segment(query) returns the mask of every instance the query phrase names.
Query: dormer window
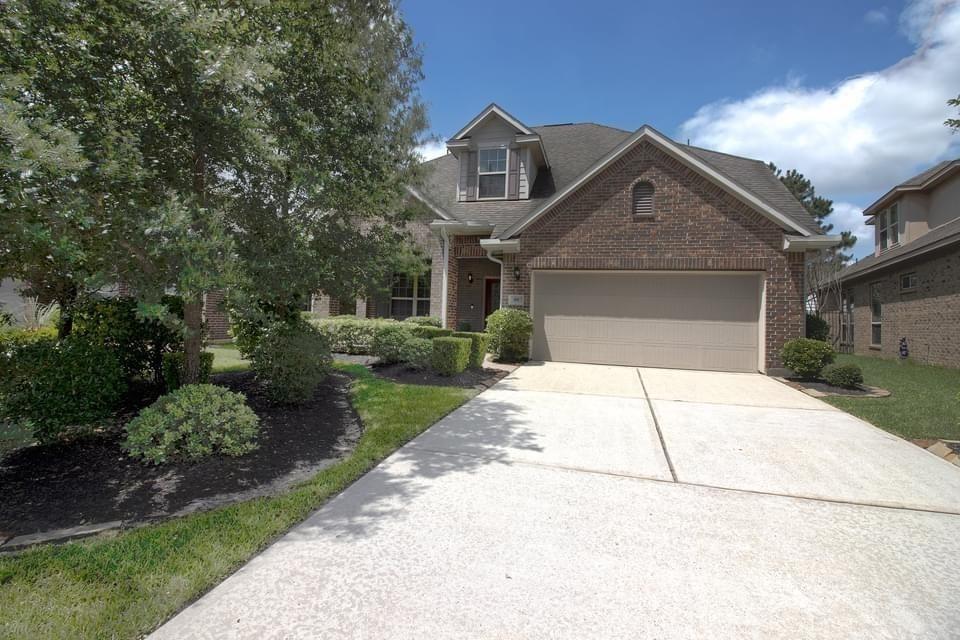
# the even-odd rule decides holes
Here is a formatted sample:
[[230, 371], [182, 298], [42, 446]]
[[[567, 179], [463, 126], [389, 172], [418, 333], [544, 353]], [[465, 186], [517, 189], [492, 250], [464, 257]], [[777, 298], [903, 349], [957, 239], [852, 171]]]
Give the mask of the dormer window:
[[503, 199], [507, 197], [507, 148], [502, 148], [478, 149], [478, 199]]
[[876, 222], [879, 235], [879, 240], [880, 250], [883, 251], [899, 244], [899, 218], [898, 203], [894, 203], [890, 208], [884, 211], [879, 214]]

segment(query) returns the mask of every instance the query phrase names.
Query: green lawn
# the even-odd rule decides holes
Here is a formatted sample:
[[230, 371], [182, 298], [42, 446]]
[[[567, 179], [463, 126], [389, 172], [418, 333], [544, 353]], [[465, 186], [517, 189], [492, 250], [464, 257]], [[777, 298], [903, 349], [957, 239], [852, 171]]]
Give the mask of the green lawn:
[[237, 348], [231, 344], [225, 344], [221, 345], [209, 345], [206, 350], [214, 354], [213, 372], [218, 373], [247, 370], [250, 366], [250, 362], [242, 357]]
[[824, 398], [827, 402], [890, 432], [906, 438], [931, 438], [960, 439], [960, 370], [919, 364], [913, 362], [840, 354], [837, 363], [855, 363], [862, 368], [866, 384], [883, 388], [893, 392], [889, 398], [856, 398], [836, 397]]
[[99, 539], [58, 546], [39, 547], [18, 556], [0, 558], [0, 638], [57, 637], [110, 638], [135, 638], [147, 633], [224, 578], [245, 561], [394, 451], [473, 395], [472, 391], [457, 388], [403, 385], [377, 378], [361, 366], [337, 365], [356, 377], [352, 399], [364, 422], [364, 433], [352, 455], [283, 495], [246, 502]]

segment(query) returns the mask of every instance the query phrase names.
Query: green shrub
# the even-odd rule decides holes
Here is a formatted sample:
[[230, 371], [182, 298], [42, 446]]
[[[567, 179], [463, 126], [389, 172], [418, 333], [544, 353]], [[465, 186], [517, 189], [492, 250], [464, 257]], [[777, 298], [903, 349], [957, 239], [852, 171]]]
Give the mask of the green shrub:
[[44, 327], [37, 329], [3, 328], [0, 332], [0, 359], [6, 354], [9, 355], [14, 350], [24, 345], [43, 340], [55, 340], [57, 337], [57, 330], [52, 327]]
[[256, 440], [259, 430], [259, 419], [247, 405], [243, 395], [215, 385], [198, 384], [184, 386], [162, 397], [139, 413], [127, 426], [124, 447], [131, 455], [159, 464], [176, 459], [196, 459], [215, 454], [237, 456], [248, 453], [257, 447]]
[[330, 341], [330, 347], [333, 352], [357, 355], [371, 355], [373, 350], [373, 342], [377, 333], [381, 328], [399, 325], [407, 326], [413, 328], [412, 324], [400, 323], [391, 319], [368, 319], [349, 316], [327, 318], [315, 318], [308, 321], [326, 335]]
[[441, 336], [432, 340], [432, 348], [431, 365], [439, 374], [449, 376], [463, 372], [467, 367], [470, 360], [471, 342], [468, 338], [446, 337]]
[[472, 332], [472, 325], [470, 321], [466, 320], [459, 320], [457, 323], [457, 328], [456, 332]]
[[[162, 375], [165, 388], [168, 393], [173, 391], [181, 387], [185, 369], [185, 352], [173, 352], [163, 354]], [[214, 354], [209, 352], [202, 352], [200, 360], [200, 376], [199, 383], [207, 383], [211, 374], [214, 361]]]
[[[146, 318], [138, 313], [138, 301], [127, 296], [107, 299], [95, 299], [77, 308], [73, 315], [73, 333], [96, 343], [115, 349], [128, 378], [145, 376], [157, 382], [161, 381], [164, 354], [182, 349], [183, 341], [182, 335], [175, 323], [168, 325], [156, 319]], [[173, 296], [167, 296], [161, 301], [174, 316], [182, 316], [182, 300]]]
[[817, 378], [825, 366], [833, 362], [835, 355], [834, 351], [830, 345], [822, 341], [803, 338], [798, 338], [788, 341], [783, 347], [780, 354], [784, 365], [790, 369], [798, 376], [802, 378]]
[[414, 328], [404, 323], [396, 323], [379, 327], [375, 333], [371, 349], [372, 355], [378, 357], [383, 364], [392, 364], [402, 361], [402, 351], [404, 346], [413, 336], [412, 332]]
[[405, 319], [405, 322], [421, 325], [437, 327], [441, 327], [441, 322], [440, 318], [432, 316], [412, 316]]
[[485, 333], [473, 332], [456, 332], [451, 336], [460, 338], [466, 338], [471, 340], [470, 367], [478, 368], [482, 368], [489, 340], [489, 335]]
[[487, 319], [487, 332], [489, 336], [489, 350], [498, 360], [513, 361], [519, 361], [524, 360], [528, 357], [530, 337], [533, 329], [533, 322], [530, 314], [523, 310], [511, 308], [501, 308], [490, 315]]
[[401, 353], [400, 361], [406, 364], [409, 368], [418, 370], [428, 368], [431, 362], [433, 350], [433, 341], [425, 338], [409, 337], [403, 345]]
[[827, 366], [823, 369], [822, 376], [826, 382], [834, 386], [853, 389], [858, 388], [863, 382], [863, 376], [861, 368], [855, 364], [832, 364]]
[[818, 315], [808, 313], [806, 316], [806, 329], [805, 336], [810, 339], [822, 341], [829, 340], [830, 328], [827, 320]]
[[53, 441], [63, 433], [73, 428], [91, 425], [109, 417], [119, 405], [127, 386], [123, 369], [115, 351], [77, 336], [72, 336], [59, 342], [52, 338], [35, 339], [21, 343], [0, 354], [0, 420], [23, 424], [31, 429], [35, 438], [43, 442]]
[[258, 380], [262, 383], [269, 398], [275, 402], [288, 404], [302, 402], [311, 398], [315, 390], [329, 372], [331, 365], [330, 341], [320, 330], [308, 323], [298, 319], [293, 322], [278, 322], [267, 328], [251, 354], [252, 368]]
[[452, 335], [453, 331], [449, 329], [431, 326], [420, 325], [413, 328], [412, 332], [414, 336], [423, 338], [432, 339], [439, 337], [447, 337]]

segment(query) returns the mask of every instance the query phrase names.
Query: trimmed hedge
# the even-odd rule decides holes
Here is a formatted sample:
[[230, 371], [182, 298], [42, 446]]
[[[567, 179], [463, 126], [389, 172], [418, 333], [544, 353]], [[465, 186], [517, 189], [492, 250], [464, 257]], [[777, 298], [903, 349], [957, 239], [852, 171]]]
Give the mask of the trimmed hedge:
[[530, 314], [523, 310], [512, 308], [501, 308], [490, 315], [487, 319], [487, 332], [490, 336], [489, 343], [490, 352], [499, 360], [512, 361], [521, 361], [527, 359], [529, 351], [529, 342], [533, 327], [533, 322]]
[[21, 346], [44, 340], [56, 340], [57, 336], [57, 330], [53, 327], [45, 327], [38, 329], [3, 328], [0, 332], [0, 357], [12, 354], [13, 351]]
[[127, 388], [126, 377], [121, 363], [114, 350], [74, 335], [58, 342], [53, 338], [34, 339], [31, 335], [30, 342], [22, 342], [0, 353], [0, 420], [23, 424], [31, 429], [35, 438], [43, 442], [51, 442], [72, 428], [88, 426], [109, 418], [119, 405]]
[[852, 389], [858, 388], [864, 381], [861, 368], [855, 364], [834, 364], [825, 367], [822, 373], [824, 380], [833, 386]]
[[449, 329], [425, 325], [420, 325], [413, 328], [412, 332], [415, 337], [434, 339], [438, 337], [448, 337], [452, 335], [453, 331]]
[[432, 348], [431, 365], [439, 374], [449, 376], [463, 372], [467, 367], [470, 361], [471, 346], [472, 340], [465, 338], [440, 336], [432, 340]]
[[391, 364], [403, 361], [403, 350], [406, 343], [414, 337], [413, 330], [419, 327], [412, 327], [404, 323], [395, 323], [391, 325], [380, 326], [375, 333], [372, 344], [371, 354], [379, 358], [382, 363]]
[[802, 378], [817, 378], [825, 366], [833, 362], [835, 357], [835, 353], [832, 347], [826, 342], [804, 338], [797, 338], [784, 344], [780, 354], [784, 365], [790, 369], [798, 376]]
[[433, 350], [433, 341], [425, 338], [409, 337], [402, 347], [400, 361], [406, 364], [409, 368], [419, 370], [425, 369], [429, 367], [431, 362]]
[[[162, 376], [166, 391], [169, 393], [181, 387], [186, 363], [185, 360], [185, 354], [183, 351], [163, 354], [162, 365]], [[200, 353], [200, 383], [205, 383], [209, 381], [214, 361], [214, 354], [205, 351]]]
[[331, 318], [313, 318], [308, 321], [327, 336], [330, 341], [330, 347], [332, 352], [356, 355], [371, 355], [373, 350], [373, 342], [378, 331], [383, 328], [400, 325], [407, 326], [411, 329], [418, 325], [403, 323], [390, 319], [370, 319], [340, 316]]
[[267, 395], [273, 402], [289, 404], [304, 402], [312, 397], [316, 389], [329, 373], [332, 362], [329, 338], [316, 327], [298, 318], [293, 322], [277, 322], [269, 326], [261, 336], [251, 355], [251, 363], [257, 379], [263, 384]]
[[131, 455], [159, 464], [178, 458], [195, 459], [215, 454], [234, 456], [244, 455], [257, 448], [256, 439], [259, 433], [259, 419], [247, 405], [243, 395], [215, 385], [198, 384], [184, 386], [162, 397], [139, 413], [126, 427], [127, 436], [123, 446]]
[[441, 322], [440, 318], [433, 316], [412, 316], [405, 319], [404, 322], [427, 326], [441, 327]]
[[451, 337], [466, 338], [471, 340], [471, 349], [469, 366], [475, 368], [482, 368], [485, 356], [487, 352], [487, 347], [489, 340], [489, 335], [485, 333], [473, 332], [454, 332]]

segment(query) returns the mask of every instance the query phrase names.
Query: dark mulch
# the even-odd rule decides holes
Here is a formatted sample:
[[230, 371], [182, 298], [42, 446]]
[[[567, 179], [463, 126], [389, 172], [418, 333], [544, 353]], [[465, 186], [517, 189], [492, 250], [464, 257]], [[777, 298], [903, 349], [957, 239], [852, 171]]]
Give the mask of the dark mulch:
[[377, 364], [371, 367], [372, 372], [378, 376], [396, 382], [404, 384], [439, 386], [447, 386], [478, 389], [480, 390], [488, 388], [507, 375], [507, 371], [486, 368], [482, 369], [469, 369], [455, 376], [442, 376], [431, 370], [413, 370], [404, 364], [382, 365]]
[[122, 433], [92, 436], [69, 443], [24, 448], [0, 460], [0, 531], [17, 535], [112, 521], [136, 522], [204, 509], [277, 492], [307, 477], [349, 452], [359, 437], [362, 425], [349, 400], [350, 377], [335, 372], [322, 384], [311, 401], [294, 407], [272, 405], [263, 397], [250, 371], [215, 375], [212, 382], [243, 393], [262, 422], [258, 450], [240, 458], [214, 457], [195, 462], [171, 463], [157, 467], [126, 456], [120, 445]]
[[860, 388], [852, 389], [834, 386], [822, 381], [815, 381], [795, 378], [788, 379], [799, 387], [816, 390], [825, 393], [830, 393], [835, 395], [857, 397], [871, 396], [875, 393], [872, 389]]

